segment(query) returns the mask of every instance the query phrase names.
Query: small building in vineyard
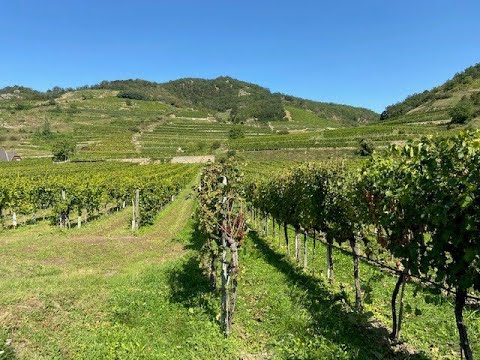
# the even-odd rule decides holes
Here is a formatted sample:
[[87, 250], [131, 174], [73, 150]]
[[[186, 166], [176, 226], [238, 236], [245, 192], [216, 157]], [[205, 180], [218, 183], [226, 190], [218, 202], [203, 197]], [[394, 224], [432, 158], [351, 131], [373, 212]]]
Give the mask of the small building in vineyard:
[[2, 148], [0, 148], [0, 161], [2, 162], [7, 161], [20, 161], [23, 159], [14, 151], [8, 151]]

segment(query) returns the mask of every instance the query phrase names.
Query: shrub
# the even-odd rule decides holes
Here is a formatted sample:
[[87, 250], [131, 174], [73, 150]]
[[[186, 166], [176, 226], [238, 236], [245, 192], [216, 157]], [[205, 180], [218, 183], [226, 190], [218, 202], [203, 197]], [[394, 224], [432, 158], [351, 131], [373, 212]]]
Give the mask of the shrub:
[[220, 148], [221, 147], [221, 143], [218, 141], [214, 141], [211, 145], [211, 150], [216, 150]]
[[456, 104], [449, 112], [449, 114], [451, 117], [451, 122], [458, 124], [464, 124], [472, 118], [474, 114], [474, 106], [471, 100], [467, 98], [464, 98]]
[[366, 139], [362, 139], [359, 143], [359, 148], [357, 152], [360, 156], [368, 156], [372, 154], [374, 150], [374, 145], [371, 141]]
[[26, 110], [30, 109], [31, 107], [30, 105], [21, 103], [19, 103], [15, 105], [15, 110], [19, 111]]
[[66, 161], [72, 157], [75, 154], [76, 146], [72, 139], [66, 138], [65, 138], [57, 140], [53, 145], [52, 148], [53, 160], [56, 161]]
[[138, 100], [149, 100], [149, 97], [145, 94], [141, 92], [137, 91], [127, 90], [129, 91], [122, 91], [118, 93], [117, 97], [120, 98]]
[[243, 138], [245, 135], [243, 128], [237, 127], [229, 130], [229, 138], [232, 139], [236, 139]]

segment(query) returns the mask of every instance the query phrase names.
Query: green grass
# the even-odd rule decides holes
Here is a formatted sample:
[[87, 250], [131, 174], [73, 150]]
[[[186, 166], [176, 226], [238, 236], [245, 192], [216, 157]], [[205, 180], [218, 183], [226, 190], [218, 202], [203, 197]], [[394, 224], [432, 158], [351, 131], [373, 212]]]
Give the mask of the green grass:
[[308, 128], [319, 129], [329, 127], [339, 127], [348, 126], [347, 122], [335, 121], [322, 118], [313, 112], [308, 110], [292, 106], [286, 106], [285, 109], [290, 112], [292, 120], [287, 122], [278, 123], [274, 124], [276, 128], [284, 127], [288, 129], [297, 129]]
[[[429, 288], [422, 288], [410, 283], [406, 286], [405, 295], [405, 313], [401, 336], [409, 348], [415, 349], [424, 357], [434, 359], [457, 359], [459, 346], [454, 314], [454, 299], [442, 295], [438, 292]], [[326, 287], [326, 291], [336, 297], [345, 304], [346, 308], [351, 309], [354, 303], [353, 268], [351, 256], [334, 249], [334, 262], [335, 282], [334, 286], [327, 285], [325, 277], [326, 248], [323, 244], [317, 243], [315, 260], [312, 260], [313, 248], [313, 242], [310, 238], [308, 242], [309, 266], [305, 276], [312, 276], [312, 280]], [[360, 274], [362, 281], [362, 290], [364, 294], [364, 315], [367, 321], [380, 321], [388, 330], [391, 325], [391, 315], [390, 301], [396, 278], [379, 270], [377, 267], [361, 262]], [[477, 307], [467, 307], [464, 313], [474, 355], [480, 356], [480, 345], [476, 339], [480, 331], [480, 315]], [[267, 240], [259, 237], [257, 241], [267, 250], [280, 257], [287, 256], [282, 232], [281, 241], [271, 237]], [[303, 272], [293, 259], [287, 262], [299, 272]], [[293, 247], [294, 233], [290, 228], [289, 233], [293, 253]], [[270, 235], [272, 230], [270, 221]]]
[[[381, 359], [405, 358], [402, 352], [394, 353], [387, 340], [389, 319], [388, 301], [395, 279], [365, 264], [361, 268], [366, 304], [365, 313], [352, 312], [351, 259], [335, 251], [336, 286], [330, 286], [323, 278], [324, 248], [319, 245], [314, 265], [317, 273], [305, 272], [285, 255], [285, 249], [277, 247], [277, 240], [266, 240], [252, 231], [240, 252], [241, 264], [239, 295], [232, 336], [225, 340], [219, 328], [219, 295], [209, 291], [209, 281], [199, 268], [198, 252], [201, 246], [201, 239], [190, 216], [195, 200], [186, 189], [172, 204], [160, 213], [154, 224], [133, 236], [128, 228], [129, 210], [104, 217], [79, 229], [61, 230], [44, 223], [0, 232], [0, 317], [2, 321], [0, 344], [11, 338], [11, 345], [4, 347], [3, 359], [23, 358], [28, 359], [153, 359], [238, 359], [242, 358], [307, 359]], [[402, 336], [409, 348], [417, 349], [417, 359], [455, 358], [457, 348], [452, 303], [424, 289], [415, 297], [409, 285], [406, 296], [407, 310]], [[478, 314], [468, 309], [466, 316], [471, 336], [480, 331]], [[472, 341], [473, 350], [478, 353], [478, 344]], [[386, 326], [377, 326], [380, 319]]]

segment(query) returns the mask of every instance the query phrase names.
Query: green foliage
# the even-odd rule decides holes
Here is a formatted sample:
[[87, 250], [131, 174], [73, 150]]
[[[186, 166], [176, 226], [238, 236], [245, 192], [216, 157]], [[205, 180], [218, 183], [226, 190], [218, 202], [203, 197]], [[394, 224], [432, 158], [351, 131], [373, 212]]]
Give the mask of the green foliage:
[[463, 124], [471, 120], [474, 114], [474, 103], [468, 98], [464, 98], [457, 103], [449, 112], [449, 115], [452, 117], [451, 122], [458, 124]]
[[218, 141], [213, 141], [211, 145], [211, 150], [216, 150], [220, 148], [221, 147], [221, 143]]
[[476, 231], [480, 226], [479, 216], [480, 193], [477, 186], [480, 175], [480, 133], [466, 132], [454, 137], [446, 138], [427, 138], [416, 144], [409, 144], [401, 149], [393, 149], [383, 158], [376, 157], [363, 169], [363, 184], [359, 186], [363, 191], [371, 221], [378, 229], [379, 242], [393, 254], [404, 262], [406, 269], [414, 274], [433, 277], [438, 284], [445, 284], [456, 290], [456, 300], [455, 315], [460, 337], [460, 344], [468, 359], [472, 358], [462, 315], [467, 293], [470, 289], [480, 290], [480, 245]]
[[245, 136], [245, 132], [242, 128], [238, 127], [235, 127], [229, 130], [229, 138], [232, 139], [237, 139], [244, 138]]
[[197, 188], [199, 205], [197, 211], [197, 217], [200, 230], [205, 240], [202, 250], [204, 265], [210, 276], [210, 289], [216, 289], [216, 276], [218, 263], [221, 258], [221, 297], [222, 301], [221, 310], [221, 326], [226, 336], [230, 335], [233, 322], [233, 317], [236, 304], [239, 267], [239, 257], [238, 250], [243, 244], [246, 233], [245, 217], [242, 210], [242, 197], [240, 192], [242, 176], [238, 169], [230, 163], [225, 162], [218, 164], [212, 164], [206, 167], [201, 176], [200, 184]]
[[38, 168], [33, 167], [31, 172], [26, 170], [20, 177], [18, 173], [13, 175], [9, 172], [2, 173], [3, 182], [0, 186], [0, 209], [11, 209], [20, 214], [31, 214], [39, 210], [51, 210], [51, 219], [53, 224], [58, 224], [59, 217], [67, 221], [71, 213], [81, 214], [84, 209], [90, 217], [108, 204], [120, 207], [123, 202], [130, 204], [138, 188], [140, 192], [140, 226], [151, 224], [162, 207], [171, 201], [171, 197], [185, 187], [197, 170], [194, 166], [177, 165], [139, 166], [128, 167], [115, 165], [109, 166], [104, 163], [94, 163], [90, 168], [76, 164], [67, 164], [57, 165], [42, 176], [38, 175]]
[[[277, 176], [247, 185], [246, 191], [254, 207], [274, 217], [277, 221], [290, 224], [296, 229], [316, 229], [326, 233], [327, 240], [341, 243], [354, 238], [356, 232], [376, 228], [378, 243], [404, 264], [407, 273], [434, 278], [438, 284], [445, 284], [457, 290], [457, 326], [462, 327], [461, 313], [465, 302], [465, 296], [470, 289], [480, 291], [480, 245], [476, 231], [480, 228], [479, 212], [480, 196], [478, 181], [480, 177], [480, 133], [466, 132], [454, 137], [425, 138], [420, 143], [408, 144], [402, 148], [394, 148], [385, 154], [376, 155], [362, 168], [360, 176], [335, 166], [303, 166], [292, 169], [282, 177]], [[462, 346], [467, 342], [461, 335]]]
[[[118, 98], [121, 98], [131, 100], [150, 100], [149, 96], [143, 92], [131, 90], [126, 90], [119, 92], [117, 95]], [[131, 102], [128, 104], [126, 105], [131, 105]]]
[[76, 150], [76, 143], [71, 138], [65, 137], [61, 137], [54, 142], [52, 146], [52, 153], [54, 161], [66, 161], [70, 159], [75, 154]]
[[354, 124], [378, 120], [378, 114], [371, 110], [363, 108], [331, 103], [319, 102], [308, 100], [287, 95], [283, 95], [283, 98], [286, 104], [292, 106], [312, 111], [319, 118]]
[[373, 152], [375, 148], [373, 142], [370, 140], [366, 139], [362, 139], [359, 143], [359, 147], [357, 151], [357, 153], [361, 156], [370, 156]]
[[282, 102], [278, 95], [271, 94], [269, 90], [253, 84], [244, 82], [228, 77], [221, 77], [212, 80], [196, 79], [181, 79], [164, 84], [165, 89], [182, 101], [189, 103], [197, 107], [210, 109], [220, 113], [231, 109], [230, 119], [235, 122], [242, 122], [250, 118], [254, 118], [260, 121], [282, 120], [284, 115]]
[[24, 103], [17, 103], [15, 106], [15, 110], [17, 111], [28, 110], [32, 108], [32, 106]]
[[55, 135], [51, 129], [51, 127], [50, 120], [46, 119], [41, 127], [37, 129], [34, 135], [37, 139], [47, 141], [49, 141], [53, 139]]
[[480, 106], [480, 91], [476, 91], [478, 92], [473, 93], [470, 98], [474, 105], [476, 106]]
[[0, 96], [6, 99], [19, 100], [37, 100], [42, 101], [46, 100], [53, 99], [60, 97], [66, 90], [58, 87], [54, 87], [53, 89], [43, 92], [37, 91], [27, 87], [20, 86], [14, 85], [16, 86], [10, 86], [0, 89]]
[[381, 119], [385, 120], [401, 116], [420, 106], [436, 100], [443, 99], [451, 97], [456, 90], [462, 89], [469, 85], [472, 81], [480, 79], [480, 63], [466, 69], [462, 72], [457, 74], [450, 80], [440, 86], [436, 87], [431, 90], [426, 90], [421, 93], [409, 96], [404, 100], [393, 105], [388, 106], [381, 115]]

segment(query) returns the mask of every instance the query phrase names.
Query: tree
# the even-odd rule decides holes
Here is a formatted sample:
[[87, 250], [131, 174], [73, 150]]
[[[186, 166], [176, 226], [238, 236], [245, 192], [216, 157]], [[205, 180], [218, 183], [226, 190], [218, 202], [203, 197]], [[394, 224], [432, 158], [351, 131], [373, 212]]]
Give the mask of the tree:
[[451, 122], [458, 124], [463, 124], [469, 121], [473, 117], [474, 113], [474, 106], [471, 100], [467, 98], [463, 98], [448, 112], [451, 117]]
[[369, 156], [373, 153], [374, 149], [374, 144], [370, 140], [362, 139], [359, 143], [358, 154], [361, 156]]
[[45, 119], [43, 124], [42, 127], [37, 130], [37, 136], [44, 139], [51, 139], [53, 136], [53, 132], [52, 132], [50, 123], [48, 119]]
[[76, 149], [76, 144], [71, 139], [67, 138], [63, 138], [58, 140], [53, 144], [52, 148], [53, 160], [56, 161], [66, 161], [70, 159], [75, 153]]
[[216, 150], [220, 148], [221, 147], [221, 143], [219, 141], [215, 141], [213, 142], [212, 142], [211, 146], [211, 150]]
[[229, 130], [229, 138], [232, 139], [239, 139], [244, 137], [245, 135], [245, 133], [243, 129], [239, 127], [236, 127]]

